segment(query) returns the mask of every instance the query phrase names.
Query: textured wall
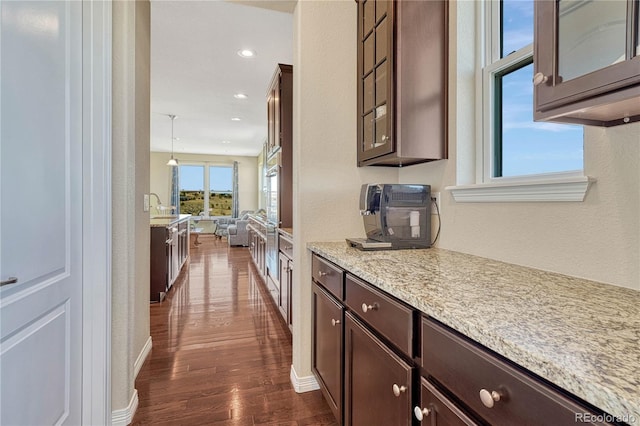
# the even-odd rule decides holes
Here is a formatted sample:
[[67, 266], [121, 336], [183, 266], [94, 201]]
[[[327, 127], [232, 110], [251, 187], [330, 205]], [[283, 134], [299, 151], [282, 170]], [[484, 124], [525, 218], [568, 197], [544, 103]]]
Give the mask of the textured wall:
[[473, 50], [464, 47], [473, 45], [475, 38], [474, 5], [470, 2], [452, 3], [451, 31], [450, 116], [456, 118], [450, 121], [450, 160], [408, 167], [400, 170], [400, 182], [427, 182], [442, 192], [443, 227], [439, 243], [440, 247], [523, 265], [640, 290], [640, 123], [610, 128], [586, 127], [584, 144], [585, 174], [597, 180], [582, 203], [457, 203], [443, 188], [456, 184], [456, 173], [459, 180], [465, 183], [474, 178], [468, 173], [475, 161], [474, 99], [475, 83]]
[[294, 269], [293, 304], [294, 308], [293, 335], [293, 364], [298, 376], [311, 376], [311, 264], [311, 256], [305, 245], [308, 241], [342, 240], [346, 237], [364, 237], [362, 220], [359, 214], [358, 198], [361, 184], [367, 182], [397, 182], [399, 170], [392, 168], [357, 168], [355, 144], [356, 130], [356, 4], [351, 0], [324, 2], [304, 0], [298, 2], [294, 16], [294, 108], [293, 131], [294, 179]]
[[113, 105], [112, 218], [112, 348], [111, 358], [112, 368], [112, 410], [117, 411], [128, 406], [134, 391], [134, 363], [149, 336], [149, 233], [148, 216], [143, 211], [143, 194], [149, 191], [149, 182], [149, 3], [145, 1], [128, 2], [116, 0], [113, 4]]
[[[259, 201], [258, 178], [258, 161], [257, 157], [233, 156], [225, 156], [190, 154], [176, 154], [176, 158], [183, 164], [190, 162], [209, 162], [213, 165], [232, 165], [234, 161], [238, 161], [238, 169], [239, 181], [238, 185], [239, 195], [239, 211], [246, 210], [257, 210]], [[171, 167], [165, 165], [170, 157], [169, 153], [152, 152], [150, 159], [150, 191], [158, 194], [162, 202], [168, 206], [170, 198]], [[156, 206], [156, 200], [152, 197], [151, 202], [152, 206]]]

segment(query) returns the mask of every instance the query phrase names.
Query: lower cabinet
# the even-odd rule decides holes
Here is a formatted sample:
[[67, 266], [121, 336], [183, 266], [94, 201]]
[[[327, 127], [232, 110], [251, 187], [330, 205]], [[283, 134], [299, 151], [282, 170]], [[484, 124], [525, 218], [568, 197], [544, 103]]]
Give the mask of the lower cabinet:
[[346, 312], [345, 317], [345, 413], [344, 424], [356, 426], [383, 425], [412, 425], [412, 376], [414, 368], [398, 356], [349, 312]]
[[473, 426], [478, 424], [467, 415], [433, 385], [426, 378], [422, 377], [420, 383], [420, 405], [415, 406], [413, 412], [415, 419], [422, 424], [434, 426]]
[[427, 424], [432, 426], [463, 425], [517, 425], [521, 426], [574, 425], [579, 415], [588, 413], [597, 425], [601, 412], [586, 405], [573, 396], [554, 387], [530, 372], [411, 307], [404, 302], [361, 280], [314, 253], [312, 263], [313, 313], [313, 329], [312, 368], [326, 399], [339, 423], [350, 426]]
[[292, 328], [291, 295], [292, 289], [292, 281], [293, 261], [282, 252], [279, 252], [279, 263], [280, 291], [280, 299], [279, 308], [282, 315], [290, 329]]
[[312, 369], [319, 382], [325, 398], [337, 419], [341, 421], [342, 417], [343, 397], [343, 359], [344, 337], [344, 308], [342, 304], [317, 284], [313, 284], [313, 336]]

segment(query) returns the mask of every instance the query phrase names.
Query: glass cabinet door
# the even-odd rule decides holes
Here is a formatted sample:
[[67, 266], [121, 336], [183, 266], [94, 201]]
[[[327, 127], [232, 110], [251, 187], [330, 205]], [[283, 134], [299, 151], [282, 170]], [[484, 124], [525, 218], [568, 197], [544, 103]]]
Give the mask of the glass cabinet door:
[[535, 34], [534, 53], [535, 119], [573, 123], [610, 126], [640, 119], [640, 110], [636, 101], [640, 79], [640, 51], [638, 31], [640, 24], [640, 0], [553, 0], [555, 1], [535, 1]]
[[359, 32], [360, 36], [359, 73], [359, 132], [360, 144], [359, 153], [361, 158], [371, 158], [393, 151], [391, 134], [392, 126], [389, 102], [392, 87], [390, 83], [391, 62], [392, 30], [393, 32], [392, 18], [389, 12], [392, 8], [391, 2], [387, 0], [364, 0], [359, 3]]

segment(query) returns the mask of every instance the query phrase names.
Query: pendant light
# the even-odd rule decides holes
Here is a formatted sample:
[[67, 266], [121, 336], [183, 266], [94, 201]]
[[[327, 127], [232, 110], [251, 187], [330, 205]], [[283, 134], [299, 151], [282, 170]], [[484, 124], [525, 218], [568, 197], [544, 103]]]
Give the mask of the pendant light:
[[169, 161], [167, 162], [167, 166], [171, 166], [173, 167], [178, 166], [178, 160], [174, 158], [174, 149], [173, 145], [174, 141], [174, 121], [176, 117], [177, 119], [176, 115], [168, 114], [170, 115], [168, 115], [171, 120], [171, 157]]

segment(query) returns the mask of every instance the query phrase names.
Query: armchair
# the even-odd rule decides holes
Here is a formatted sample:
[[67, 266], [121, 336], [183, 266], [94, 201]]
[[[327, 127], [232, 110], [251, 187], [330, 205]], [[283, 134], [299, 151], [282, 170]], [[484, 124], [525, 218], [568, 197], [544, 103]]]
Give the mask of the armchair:
[[227, 229], [228, 234], [227, 237], [229, 246], [248, 246], [249, 244], [248, 240], [249, 234], [248, 236], [247, 226], [250, 220], [246, 219], [239, 219], [235, 221], [235, 224], [229, 225]]

